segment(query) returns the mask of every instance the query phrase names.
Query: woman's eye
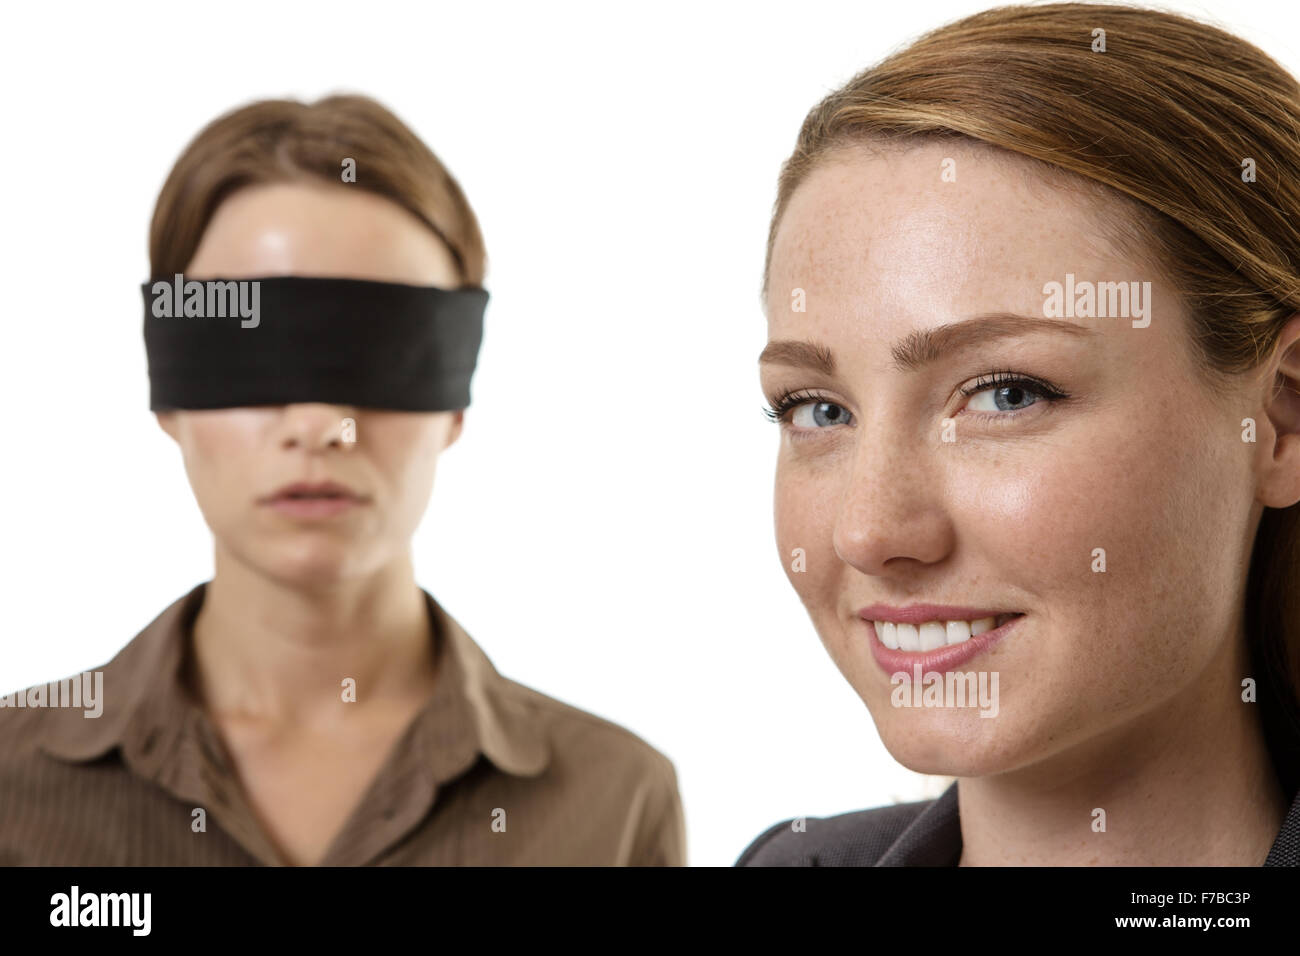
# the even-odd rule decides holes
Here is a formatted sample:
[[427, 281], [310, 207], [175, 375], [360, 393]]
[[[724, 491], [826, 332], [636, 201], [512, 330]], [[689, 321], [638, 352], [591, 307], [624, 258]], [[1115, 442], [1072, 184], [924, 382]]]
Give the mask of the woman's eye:
[[791, 414], [791, 424], [797, 428], [815, 429], [836, 425], [847, 424], [850, 419], [849, 413], [843, 407], [833, 403], [825, 402], [808, 402], [796, 407]]
[[969, 398], [965, 409], [978, 413], [1013, 413], [1044, 402], [1051, 403], [1069, 398], [1066, 393], [1050, 383], [1010, 372], [1000, 371], [981, 378], [960, 391]]
[[973, 394], [966, 407], [975, 412], [1002, 412], [1013, 411], [1028, 407], [1036, 403], [1042, 396], [1031, 388], [1020, 385], [1003, 385], [985, 389]]

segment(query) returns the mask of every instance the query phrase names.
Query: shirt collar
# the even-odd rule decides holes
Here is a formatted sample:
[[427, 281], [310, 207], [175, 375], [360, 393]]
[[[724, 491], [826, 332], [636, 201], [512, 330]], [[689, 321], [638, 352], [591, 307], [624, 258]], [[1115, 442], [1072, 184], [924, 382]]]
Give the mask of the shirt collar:
[[[193, 625], [206, 591], [206, 582], [171, 604], [103, 667], [102, 716], [86, 718], [81, 710], [51, 708], [40, 747], [50, 755], [72, 761], [88, 761], [120, 746], [126, 761], [146, 776], [155, 777], [184, 730], [195, 723], [197, 707], [183, 685], [181, 668], [187, 657]], [[518, 776], [538, 775], [549, 763], [550, 749], [537, 720], [530, 714], [523, 688], [501, 676], [468, 633], [422, 588], [438, 646], [438, 674], [433, 695], [417, 719], [416, 738], [435, 783], [443, 781], [466, 769], [480, 753], [505, 772]]]
[[[536, 776], [549, 764], [550, 748], [539, 721], [528, 703], [529, 692], [499, 674], [486, 655], [459, 624], [427, 592], [423, 591], [436, 632], [442, 639], [443, 651], [440, 655], [439, 685], [445, 688], [454, 705], [470, 717], [474, 749], [484, 754], [501, 770], [516, 776]], [[436, 690], [430, 708], [438, 703]]]
[[959, 861], [963, 847], [958, 810], [958, 789], [955, 781], [935, 800], [927, 805], [898, 836], [876, 862], [875, 866], [955, 866]]

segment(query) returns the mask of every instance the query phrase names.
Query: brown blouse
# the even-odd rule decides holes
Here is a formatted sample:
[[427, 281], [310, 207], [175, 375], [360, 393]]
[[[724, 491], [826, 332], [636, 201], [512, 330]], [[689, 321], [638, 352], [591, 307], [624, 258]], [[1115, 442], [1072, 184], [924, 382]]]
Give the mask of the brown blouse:
[[[326, 852], [319, 865], [685, 865], [684, 819], [673, 763], [635, 734], [501, 676], [467, 633], [424, 591], [439, 655], [436, 689], [393, 748], [370, 787]], [[249, 807], [213, 725], [186, 689], [182, 674], [206, 583], [169, 606], [102, 669], [102, 691], [96, 700], [94, 672], [0, 697], [0, 865], [284, 865]], [[75, 679], [87, 693], [73, 697]]]

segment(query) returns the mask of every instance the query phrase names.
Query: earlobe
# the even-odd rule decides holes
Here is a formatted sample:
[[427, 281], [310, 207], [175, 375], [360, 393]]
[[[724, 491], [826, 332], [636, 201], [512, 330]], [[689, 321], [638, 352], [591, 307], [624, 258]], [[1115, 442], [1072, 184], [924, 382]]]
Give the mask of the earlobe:
[[1270, 388], [1267, 400], [1267, 416], [1272, 436], [1271, 448], [1260, 449], [1266, 453], [1265, 472], [1261, 486], [1260, 502], [1269, 507], [1284, 508], [1300, 502], [1300, 312], [1290, 319], [1280, 335], [1276, 348], [1276, 357], [1270, 367]]
[[443, 447], [444, 450], [454, 444], [461, 434], [463, 428], [464, 414], [464, 409], [455, 411], [451, 424], [447, 439]]
[[174, 440], [177, 438], [175, 428], [175, 413], [170, 411], [155, 412], [156, 420], [160, 428]]

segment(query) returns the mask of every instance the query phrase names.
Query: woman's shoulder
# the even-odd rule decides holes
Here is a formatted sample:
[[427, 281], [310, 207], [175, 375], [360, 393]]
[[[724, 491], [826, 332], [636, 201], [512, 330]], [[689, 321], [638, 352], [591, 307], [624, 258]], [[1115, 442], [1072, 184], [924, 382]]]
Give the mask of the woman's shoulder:
[[[425, 591], [438, 632], [446, 637], [451, 666], [447, 672], [451, 686], [468, 701], [488, 739], [514, 746], [528, 753], [524, 763], [543, 764], [558, 760], [568, 775], [594, 773], [653, 780], [676, 789], [676, 771], [669, 758], [627, 727], [499, 673], [478, 642]], [[543, 750], [548, 754], [546, 760], [538, 757]]]
[[[844, 813], [829, 817], [789, 818], [767, 829], [750, 844], [736, 861], [735, 866], [876, 866], [888, 856], [901, 865], [913, 863], [938, 863], [932, 856], [947, 858], [954, 850], [948, 845], [955, 820], [956, 792], [954, 784], [944, 795], [936, 799], [903, 803]], [[910, 858], [902, 853], [922, 849], [926, 851], [926, 860]], [[923, 825], [924, 834], [917, 829]]]
[[29, 759], [43, 741], [50, 728], [49, 712], [42, 707], [27, 707], [29, 696], [34, 696], [39, 691], [44, 693], [44, 685], [35, 685], [31, 687], [0, 693], [0, 763], [7, 764]]
[[63, 743], [84, 743], [99, 735], [95, 731], [118, 722], [104, 716], [104, 669], [77, 674], [0, 694], [0, 757], [10, 763], [27, 760], [40, 750]]
[[504, 676], [496, 678], [494, 690], [497, 696], [544, 733], [555, 755], [572, 757], [582, 763], [601, 766], [607, 769], [612, 766], [641, 775], [669, 780], [676, 786], [675, 766], [667, 756], [627, 727]]

